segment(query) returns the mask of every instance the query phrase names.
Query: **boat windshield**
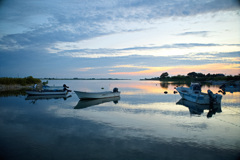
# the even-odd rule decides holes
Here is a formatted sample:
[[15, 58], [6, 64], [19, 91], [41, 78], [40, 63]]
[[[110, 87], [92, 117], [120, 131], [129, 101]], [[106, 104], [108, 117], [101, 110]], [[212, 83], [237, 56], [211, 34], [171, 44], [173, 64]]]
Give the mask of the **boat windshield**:
[[189, 87], [193, 90], [196, 91], [201, 91], [201, 86], [198, 84], [193, 84]]

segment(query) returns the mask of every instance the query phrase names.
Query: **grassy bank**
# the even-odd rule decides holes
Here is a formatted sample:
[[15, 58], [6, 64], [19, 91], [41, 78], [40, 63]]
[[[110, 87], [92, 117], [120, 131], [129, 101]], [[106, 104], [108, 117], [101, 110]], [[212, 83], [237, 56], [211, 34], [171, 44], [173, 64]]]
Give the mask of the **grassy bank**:
[[31, 76], [23, 78], [14, 78], [4, 77], [0, 78], [0, 84], [5, 85], [20, 85], [25, 86], [35, 84], [41, 83], [41, 80], [36, 78], [34, 78]]

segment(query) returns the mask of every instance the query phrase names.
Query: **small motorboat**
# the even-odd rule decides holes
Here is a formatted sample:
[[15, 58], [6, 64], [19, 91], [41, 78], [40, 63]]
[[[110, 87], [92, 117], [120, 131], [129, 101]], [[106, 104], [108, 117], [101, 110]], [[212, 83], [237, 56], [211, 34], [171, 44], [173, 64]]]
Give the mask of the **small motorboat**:
[[229, 82], [231, 83], [227, 83], [220, 86], [220, 89], [224, 90], [222, 91], [225, 92], [230, 92], [231, 93], [236, 92], [240, 92], [240, 84], [236, 82]]
[[71, 90], [66, 89], [69, 88], [69, 87], [64, 84], [62, 88], [60, 89], [49, 89], [52, 87], [48, 87], [50, 88], [48, 89], [37, 90], [36, 85], [34, 85], [33, 90], [29, 90], [25, 92], [30, 96], [40, 96], [55, 95], [65, 95], [69, 92], [71, 92]]
[[202, 93], [201, 90], [201, 85], [198, 83], [191, 83], [190, 88], [184, 87], [177, 87], [176, 90], [178, 91], [182, 98], [187, 100], [193, 102], [200, 104], [219, 104], [221, 103], [222, 95], [217, 94], [213, 94], [211, 90], [208, 90], [208, 93]]
[[79, 99], [97, 99], [104, 98], [115, 97], [119, 97], [120, 95], [120, 91], [119, 93], [118, 88], [114, 88], [113, 91], [97, 92], [86, 92], [78, 91], [74, 91], [77, 95]]

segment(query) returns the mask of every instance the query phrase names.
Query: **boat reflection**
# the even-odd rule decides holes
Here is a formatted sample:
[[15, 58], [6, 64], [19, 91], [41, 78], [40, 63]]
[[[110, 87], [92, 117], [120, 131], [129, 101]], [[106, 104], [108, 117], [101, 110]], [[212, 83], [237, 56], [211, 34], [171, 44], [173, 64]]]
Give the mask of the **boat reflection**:
[[227, 87], [223, 89], [222, 90], [223, 94], [226, 92], [234, 93], [235, 92], [240, 92], [240, 87], [235, 87], [229, 86], [231, 87]]
[[184, 99], [180, 99], [176, 104], [178, 105], [182, 105], [188, 108], [189, 108], [190, 115], [201, 115], [204, 111], [205, 110], [209, 110], [208, 114], [207, 112], [207, 117], [210, 118], [215, 114], [217, 113], [221, 113], [222, 112], [221, 108], [221, 104], [213, 104], [215, 105], [211, 104], [203, 105], [188, 101]]
[[73, 108], [76, 109], [81, 109], [96, 105], [98, 105], [104, 103], [113, 101], [114, 104], [117, 104], [120, 99], [120, 97], [112, 97], [108, 98], [97, 99], [89, 100], [79, 100], [78, 104]]
[[232, 93], [235, 92], [240, 92], [240, 82], [238, 81], [239, 82], [231, 81], [227, 83], [225, 83], [218, 88], [222, 89], [222, 91], [223, 93], [228, 92]]
[[57, 99], [62, 99], [66, 100], [71, 97], [73, 96], [71, 95], [41, 95], [39, 96], [28, 96], [24, 99], [27, 100], [32, 100], [32, 103], [36, 103], [37, 100], [42, 100]]

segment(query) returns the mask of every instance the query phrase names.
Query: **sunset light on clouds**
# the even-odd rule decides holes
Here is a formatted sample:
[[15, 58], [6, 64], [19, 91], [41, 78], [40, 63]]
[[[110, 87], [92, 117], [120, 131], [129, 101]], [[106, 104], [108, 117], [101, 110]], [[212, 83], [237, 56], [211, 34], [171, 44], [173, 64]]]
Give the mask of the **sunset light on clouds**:
[[167, 72], [171, 75], [185, 75], [191, 71], [206, 73], [219, 73], [236, 75], [240, 73], [240, 10], [239, 1], [235, 0], [229, 0], [177, 1], [159, 0], [141, 1], [137, 0], [125, 1], [121, 1], [117, 0], [109, 1], [104, 0], [100, 1], [71, 0], [58, 2], [59, 1], [51, 0], [38, 2], [32, 1], [4, 1], [0, 2], [0, 76], [15, 77], [19, 76], [22, 77], [31, 75], [35, 77], [54, 77], [105, 78], [129, 78], [135, 79], [149, 77], [157, 77], [163, 72]]
[[192, 72], [193, 68], [198, 71], [205, 74], [210, 73], [218, 73], [220, 69], [221, 71], [221, 73], [229, 73], [233, 75], [235, 75], [239, 73], [239, 69], [240, 65], [238, 64], [231, 64], [233, 65], [225, 64], [209, 64], [205, 65], [197, 65], [185, 66], [171, 67], [133, 67], [135, 66], [127, 67], [128, 68], [142, 68], [142, 70], [141, 71], [131, 72], [121, 72], [109, 73], [115, 75], [142, 75], [151, 76], [153, 75], [160, 76], [162, 72], [166, 72], [166, 71], [172, 74], [173, 75], [187, 75], [187, 73]]

